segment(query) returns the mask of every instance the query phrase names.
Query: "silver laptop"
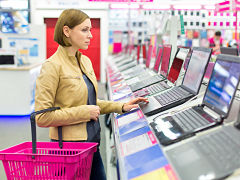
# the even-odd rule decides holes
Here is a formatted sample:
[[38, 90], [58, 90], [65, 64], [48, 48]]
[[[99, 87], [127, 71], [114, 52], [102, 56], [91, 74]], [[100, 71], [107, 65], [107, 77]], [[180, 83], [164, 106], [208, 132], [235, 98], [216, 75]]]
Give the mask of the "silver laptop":
[[173, 148], [173, 149], [166, 151], [167, 157], [175, 171], [178, 175], [181, 180], [222, 179], [232, 174], [235, 170], [240, 168], [240, 111], [239, 112], [238, 118], [237, 122], [238, 126], [228, 125], [207, 134], [203, 135], [198, 138], [194, 140]]
[[182, 104], [191, 98], [198, 94], [201, 84], [203, 78], [209, 61], [211, 56], [212, 49], [208, 48], [198, 47], [194, 47], [192, 51], [191, 57], [189, 61], [188, 67], [184, 76], [183, 82], [180, 86], [176, 86], [167, 91], [164, 92], [159, 95], [153, 96], [148, 98], [149, 102], [148, 104], [140, 104], [140, 106], [144, 114], [148, 116], [151, 115], [158, 113], [176, 106]]
[[[168, 116], [162, 119], [161, 116], [155, 118], [153, 123], [151, 124], [161, 144], [168, 145], [189, 137], [193, 135], [197, 132], [202, 131], [220, 124], [226, 119], [231, 108], [232, 103], [237, 89], [240, 77], [240, 58], [238, 57], [227, 55], [219, 55], [217, 59], [210, 79], [201, 105], [194, 106], [186, 110], [184, 110], [172, 116]], [[210, 115], [207, 110], [210, 110], [216, 114], [216, 118]], [[168, 124], [168, 126], [165, 125]]]

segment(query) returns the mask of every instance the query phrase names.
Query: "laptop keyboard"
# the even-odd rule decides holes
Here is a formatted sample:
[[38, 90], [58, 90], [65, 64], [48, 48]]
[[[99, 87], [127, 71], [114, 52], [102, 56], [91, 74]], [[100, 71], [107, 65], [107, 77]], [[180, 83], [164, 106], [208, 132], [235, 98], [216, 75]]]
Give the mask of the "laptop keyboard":
[[[203, 127], [211, 123], [192, 108], [186, 110], [176, 114], [172, 116], [171, 116], [180, 127], [186, 132], [193, 131], [191, 130], [197, 129], [201, 127]], [[208, 115], [202, 110], [202, 113], [204, 113], [204, 117], [209, 116], [208, 119], [210, 118], [212, 118]], [[198, 112], [200, 110], [199, 108]]]
[[201, 152], [205, 155], [211, 159], [215, 166], [216, 166], [221, 170], [229, 170], [233, 169], [238, 168], [240, 167], [240, 150], [239, 152], [240, 146], [240, 140], [239, 142], [240, 136], [240, 132], [235, 131], [230, 127], [228, 127], [224, 129], [224, 131], [221, 130], [214, 133], [209, 134], [208, 136], [204, 136], [204, 137], [198, 140], [194, 141], [194, 143]]
[[175, 87], [166, 92], [156, 96], [154, 96], [158, 102], [162, 105], [163, 105], [163, 106], [168, 104], [179, 100], [189, 96], [190, 95], [192, 95], [187, 91], [185, 90], [180, 87]]
[[154, 94], [170, 88], [170, 87], [167, 83], [163, 82], [162, 82], [155, 84], [148, 87], [147, 86], [147, 90], [148, 90], [150, 94]]
[[154, 76], [150, 78], [145, 79], [141, 82], [145, 85], [146, 84], [147, 85], [148, 84], [152, 84], [162, 80], [163, 78], [161, 76], [157, 75], [155, 76]]

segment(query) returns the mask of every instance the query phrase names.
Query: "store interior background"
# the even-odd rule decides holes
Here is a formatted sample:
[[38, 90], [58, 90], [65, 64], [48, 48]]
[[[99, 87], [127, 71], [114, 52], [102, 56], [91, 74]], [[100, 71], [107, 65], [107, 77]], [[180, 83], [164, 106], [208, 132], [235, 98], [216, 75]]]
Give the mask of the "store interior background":
[[[53, 36], [54, 28], [57, 18], [65, 8], [75, 8], [80, 9], [87, 13], [92, 19], [93, 31], [92, 29], [93, 37], [89, 50], [83, 51], [92, 61], [96, 76], [99, 81], [101, 99], [106, 98], [105, 84], [106, 80], [105, 61], [109, 54], [121, 52], [127, 44], [134, 45], [149, 42], [156, 47], [156, 44], [172, 44], [173, 47], [171, 57], [175, 54], [177, 45], [192, 47], [195, 46], [208, 47], [208, 38], [214, 35], [215, 30], [220, 30], [224, 39], [223, 46], [228, 46], [233, 38], [239, 41], [239, 30], [235, 28], [240, 25], [239, 19], [236, 21], [238, 13], [234, 11], [221, 12], [217, 12], [215, 4], [224, 1], [222, 0], [159, 0], [125, 3], [127, 2], [104, 2], [85, 0], [43, 0], [39, 1], [33, 0], [2, 0], [0, 3], [0, 13], [6, 12], [13, 17], [14, 23], [20, 23], [21, 27], [11, 32], [11, 28], [0, 31], [0, 44], [2, 49], [0, 53], [4, 51], [11, 51], [16, 54], [18, 66], [13, 67], [9, 72], [0, 67], [0, 100], [0, 149], [6, 148], [24, 141], [30, 141], [30, 122], [28, 125], [28, 119], [29, 115], [34, 109], [34, 96], [35, 80], [40, 70], [39, 66], [35, 69], [30, 69], [26, 75], [19, 75], [18, 67], [24, 67], [42, 63], [55, 52], [57, 45], [53, 40]], [[107, 129], [102, 136], [104, 146], [102, 150], [106, 169], [109, 174], [114, 168], [110, 162], [112, 152], [110, 147], [114, 144], [110, 138]], [[48, 141], [48, 129], [38, 129], [39, 133], [38, 136], [40, 141]], [[7, 20], [1, 13], [1, 29], [4, 29], [3, 22]], [[0, 179], [4, 178], [2, 165], [0, 165]], [[116, 173], [108, 176], [111, 179], [116, 177]], [[154, 60], [156, 53], [155, 48], [152, 58]], [[26, 82], [21, 78], [31, 78]], [[18, 12], [23, 12], [24, 15], [17, 15]], [[102, 116], [102, 120], [104, 123], [104, 117]], [[15, 41], [16, 45], [11, 43]]]

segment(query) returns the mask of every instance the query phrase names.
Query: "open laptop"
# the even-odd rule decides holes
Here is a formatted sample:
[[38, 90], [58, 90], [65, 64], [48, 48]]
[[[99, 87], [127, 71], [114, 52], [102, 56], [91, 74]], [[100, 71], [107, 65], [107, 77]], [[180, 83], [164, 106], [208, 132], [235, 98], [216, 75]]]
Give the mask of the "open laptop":
[[168, 71], [169, 62], [171, 54], [171, 45], [163, 45], [162, 62], [161, 61], [160, 75], [158, 74], [155, 75], [150, 77], [144, 78], [143, 79], [143, 80], [136, 83], [130, 85], [130, 89], [134, 92], [138, 90], [151, 85], [161, 81], [165, 80], [167, 75]]
[[[175, 171], [178, 175], [180, 179], [186, 180], [215, 179], [223, 179], [228, 176], [232, 174], [235, 170], [240, 168], [240, 126], [227, 125], [229, 126], [224, 126], [209, 133], [203, 135], [193, 140], [180, 145], [170, 150], [166, 151], [167, 157]], [[236, 124], [240, 125], [240, 110]]]
[[[178, 48], [177, 52], [176, 53], [171, 67], [168, 74], [167, 79], [167, 80], [173, 84], [175, 83], [178, 78], [180, 72], [183, 64], [190, 50], [189, 48]], [[134, 93], [135, 96], [137, 97], [141, 97], [149, 95], [152, 95], [163, 91], [172, 87], [172, 86], [167, 84], [167, 81], [161, 81], [161, 82], [154, 84], [142, 89], [135, 92]]]
[[[123, 72], [122, 73], [125, 80], [127, 80], [133, 78], [137, 76], [139, 76], [138, 78], [142, 79], [141, 78], [141, 76], [145, 77], [146, 76], [150, 76], [148, 77], [153, 76], [149, 73], [151, 72], [146, 71], [141, 65], [141, 68], [136, 68], [138, 67], [130, 69]], [[150, 45], [150, 47], [148, 49], [148, 56], [146, 61], [144, 61], [146, 69], [147, 68], [149, 68], [150, 63], [152, 55], [153, 49], [152, 45]]]
[[[201, 105], [195, 106], [183, 111], [179, 112], [172, 116], [168, 116], [164, 118], [156, 117], [151, 125], [156, 133], [157, 136], [161, 144], [166, 145], [179, 141], [188, 137], [195, 134], [195, 133], [217, 125], [221, 124], [225, 118], [227, 118], [235, 93], [237, 89], [240, 77], [240, 58], [228, 55], [219, 55], [214, 66], [210, 80]], [[213, 117], [206, 111], [210, 109], [218, 117]], [[169, 126], [164, 126], [164, 124], [168, 124]]]
[[176, 106], [182, 104], [191, 98], [198, 94], [205, 71], [206, 71], [207, 65], [211, 56], [212, 49], [208, 48], [198, 47], [194, 47], [192, 51], [191, 58], [190, 58], [188, 67], [184, 76], [182, 84], [180, 86], [176, 86], [158, 95], [154, 96], [152, 96], [148, 98], [149, 102], [148, 104], [143, 103], [139, 104], [144, 114], [148, 116], [151, 115], [158, 113]]
[[[138, 69], [134, 69], [134, 72], [132, 72], [128, 74], [124, 74], [123, 77], [125, 78], [126, 82], [129, 85], [137, 83], [135, 82], [140, 82], [141, 80], [146, 79], [158, 74], [158, 71], [162, 55], [163, 50], [161, 45], [159, 45], [158, 50], [158, 54], [157, 52], [155, 64], [153, 69], [141, 69], [143, 70]], [[146, 60], [145, 63], [147, 62]]]
[[239, 56], [238, 48], [226, 47], [220, 47], [221, 54], [225, 54], [230, 55]]

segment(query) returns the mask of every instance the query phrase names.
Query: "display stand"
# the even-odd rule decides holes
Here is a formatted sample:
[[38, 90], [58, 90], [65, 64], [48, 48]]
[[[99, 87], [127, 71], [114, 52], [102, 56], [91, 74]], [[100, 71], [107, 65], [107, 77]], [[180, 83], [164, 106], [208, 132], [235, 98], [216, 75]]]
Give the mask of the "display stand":
[[1, 84], [0, 93], [0, 100], [1, 98], [0, 105], [0, 116], [10, 116], [25, 115], [29, 115], [33, 110], [34, 112], [34, 107], [35, 89], [37, 76], [39, 75], [41, 64], [37, 63], [39, 64], [28, 65], [30, 66], [18, 67], [0, 68], [0, 80]]

